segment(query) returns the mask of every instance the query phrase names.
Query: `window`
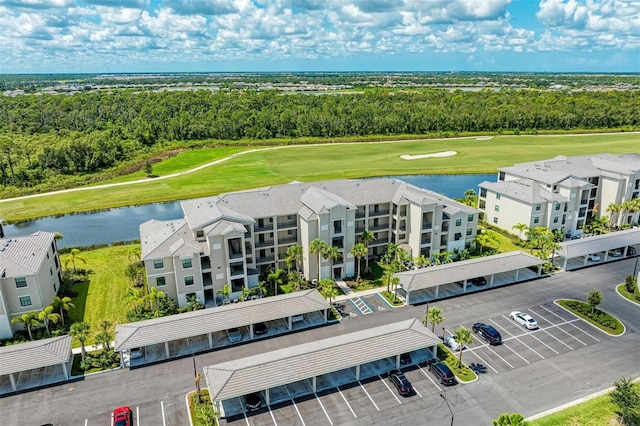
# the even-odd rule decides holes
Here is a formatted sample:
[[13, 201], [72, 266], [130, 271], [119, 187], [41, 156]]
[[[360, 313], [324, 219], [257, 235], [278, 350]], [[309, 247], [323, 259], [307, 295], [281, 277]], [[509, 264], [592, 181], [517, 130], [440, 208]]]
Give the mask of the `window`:
[[15, 278], [16, 288], [22, 288], [27, 287], [26, 277], [17, 277]]
[[50, 267], [50, 275], [53, 276], [53, 269], [54, 268]]
[[536, 204], [535, 207], [535, 211], [540, 211], [541, 209], [541, 204]]
[[558, 223], [559, 219], [559, 217], [558, 216], [554, 216], [553, 218], [553, 222], [554, 224]]
[[196, 232], [196, 237], [197, 239], [204, 238], [204, 232], [203, 230], [199, 230], [197, 231]]
[[504, 181], [505, 179], [505, 172], [499, 172], [498, 180], [500, 181]]
[[498, 212], [500, 211], [500, 207], [499, 205], [495, 205], [494, 208], [495, 211]]
[[494, 224], [498, 224], [498, 219], [497, 217], [493, 217], [493, 222]]
[[153, 264], [154, 262], [154, 269], [163, 269], [164, 267], [163, 260], [161, 259], [154, 259]]
[[184, 269], [187, 269], [192, 268], [192, 258], [185, 258], [183, 259], [182, 260], [182, 265]]
[[462, 225], [462, 219], [459, 218], [455, 220], [455, 226], [458, 227]]
[[479, 209], [480, 209], [484, 210], [486, 207], [486, 201], [481, 199], [479, 201]]
[[534, 217], [534, 224], [539, 224], [540, 220], [540, 218], [538, 217]]
[[156, 287], [161, 287], [166, 286], [166, 281], [165, 277], [156, 277]]
[[556, 203], [555, 206], [555, 210], [558, 211], [560, 210], [561, 205], [560, 203]]
[[469, 227], [466, 230], [466, 234], [467, 236], [471, 236], [472, 234], [472, 229], [473, 228]]
[[496, 194], [496, 200], [500, 200], [501, 198], [501, 194], [497, 193]]
[[480, 197], [486, 197], [487, 193], [487, 189], [485, 188], [480, 188]]
[[31, 298], [30, 296], [20, 296], [19, 298], [20, 306], [23, 307], [31, 306], [32, 305]]
[[185, 276], [184, 279], [185, 286], [189, 286], [194, 285], [194, 280], [193, 276]]
[[462, 237], [462, 234], [460, 233], [455, 233], [455, 236], [454, 237], [455, 241], [459, 241]]
[[467, 221], [470, 222], [472, 222], [474, 218], [474, 215], [473, 214], [469, 214], [467, 217]]

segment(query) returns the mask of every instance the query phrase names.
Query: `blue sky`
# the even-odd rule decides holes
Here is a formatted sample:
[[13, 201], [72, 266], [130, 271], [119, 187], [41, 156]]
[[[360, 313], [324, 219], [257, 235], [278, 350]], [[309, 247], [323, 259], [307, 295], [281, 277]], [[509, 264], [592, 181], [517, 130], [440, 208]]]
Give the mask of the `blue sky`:
[[0, 73], [125, 72], [358, 71], [501, 71], [560, 72], [640, 72], [640, 0], [151, 0], [0, 0]]

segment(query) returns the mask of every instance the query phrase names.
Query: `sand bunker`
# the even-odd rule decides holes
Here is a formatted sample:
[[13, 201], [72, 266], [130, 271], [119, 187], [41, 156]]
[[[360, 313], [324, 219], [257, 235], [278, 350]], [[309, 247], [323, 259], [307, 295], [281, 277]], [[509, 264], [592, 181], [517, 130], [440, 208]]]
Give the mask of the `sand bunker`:
[[458, 153], [455, 151], [443, 151], [445, 152], [431, 153], [432, 154], [412, 155], [404, 154], [399, 157], [403, 159], [406, 160], [412, 160], [428, 158], [435, 157], [446, 157], [455, 155]]
[[481, 137], [477, 137], [476, 140], [488, 140], [493, 139], [493, 136], [485, 136]]

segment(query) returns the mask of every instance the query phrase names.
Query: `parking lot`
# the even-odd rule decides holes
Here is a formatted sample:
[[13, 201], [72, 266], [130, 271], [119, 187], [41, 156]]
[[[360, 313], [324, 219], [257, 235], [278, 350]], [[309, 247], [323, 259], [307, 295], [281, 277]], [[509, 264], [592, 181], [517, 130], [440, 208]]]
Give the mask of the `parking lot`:
[[388, 310], [394, 308], [378, 293], [360, 296], [355, 295], [347, 299], [334, 302], [333, 305], [339, 313], [343, 316], [343, 320], [347, 320], [350, 318], [355, 318], [360, 316]]
[[[597, 330], [579, 318], [552, 303], [532, 307], [522, 311], [528, 313], [537, 320], [539, 328], [535, 330], [527, 330], [510, 319], [508, 311], [499, 316], [478, 320], [493, 327], [500, 332], [503, 344], [496, 346], [490, 346], [478, 335], [474, 335], [475, 341], [463, 352], [463, 360], [480, 374], [499, 374], [505, 372], [571, 351], [589, 346], [604, 340], [612, 338]], [[464, 324], [465, 327], [471, 328], [471, 324]], [[454, 330], [446, 329], [447, 334]]]
[[[424, 361], [419, 364], [402, 368], [415, 390], [415, 394], [408, 397], [400, 396], [393, 384], [389, 381], [387, 373], [381, 373], [367, 379], [326, 389], [313, 395], [297, 398], [293, 397], [287, 401], [262, 408], [258, 411], [245, 413], [222, 419], [221, 424], [251, 426], [268, 425], [338, 425], [369, 418], [410, 403], [418, 403], [426, 407], [439, 408], [443, 402], [439, 394], [446, 391], [444, 387], [438, 384]], [[425, 358], [430, 355], [425, 349]]]

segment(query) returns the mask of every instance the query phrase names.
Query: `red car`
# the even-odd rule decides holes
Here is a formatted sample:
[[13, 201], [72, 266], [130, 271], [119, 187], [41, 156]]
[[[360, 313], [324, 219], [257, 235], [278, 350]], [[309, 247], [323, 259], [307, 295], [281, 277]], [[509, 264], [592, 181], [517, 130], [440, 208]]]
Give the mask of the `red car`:
[[131, 409], [127, 406], [123, 406], [118, 408], [113, 411], [113, 426], [132, 426], [133, 424], [132, 417], [132, 413]]

